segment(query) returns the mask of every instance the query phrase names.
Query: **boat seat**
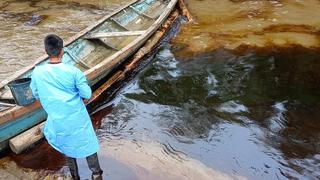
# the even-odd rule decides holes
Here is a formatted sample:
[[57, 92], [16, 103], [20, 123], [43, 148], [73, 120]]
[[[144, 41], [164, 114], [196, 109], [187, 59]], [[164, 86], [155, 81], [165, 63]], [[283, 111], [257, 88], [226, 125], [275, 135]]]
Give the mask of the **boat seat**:
[[102, 32], [92, 33], [85, 36], [84, 39], [93, 40], [97, 40], [102, 43], [102, 44], [108, 48], [113, 50], [118, 51], [121, 49], [118, 44], [111, 40], [114, 38], [121, 37], [119, 38], [126, 37], [139, 36], [147, 32], [145, 31], [118, 31], [116, 32]]
[[147, 32], [145, 31], [120, 31], [116, 32], [100, 32], [85, 36], [84, 39], [94, 39], [110, 37], [114, 37], [131, 36], [138, 36], [143, 34]]

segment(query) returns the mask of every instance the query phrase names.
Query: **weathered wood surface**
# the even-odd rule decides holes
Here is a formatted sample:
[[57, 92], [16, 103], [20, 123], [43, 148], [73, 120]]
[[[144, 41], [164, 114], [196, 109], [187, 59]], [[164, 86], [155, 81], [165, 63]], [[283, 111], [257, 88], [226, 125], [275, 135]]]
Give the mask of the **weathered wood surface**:
[[189, 22], [193, 22], [194, 20], [194, 19], [189, 10], [187, 7], [187, 6], [184, 0], [180, 0], [178, 1], [179, 7], [181, 10], [182, 15], [186, 16]]
[[147, 32], [145, 31], [121, 31], [119, 32], [105, 32], [97, 33], [87, 36], [85, 36], [85, 39], [94, 39], [110, 37], [132, 36], [138, 36], [143, 34]]
[[17, 105], [14, 104], [7, 103], [1, 102], [0, 102], [0, 106], [6, 106], [13, 107]]
[[[154, 48], [167, 31], [172, 23], [173, 23], [179, 14], [177, 10], [175, 10], [161, 27], [146, 43], [143, 47], [138, 50], [130, 61], [125, 67], [125, 70], [121, 70], [117, 72], [105, 83], [93, 93], [92, 98], [85, 103], [88, 104], [98, 99], [99, 96], [116, 82], [119, 80], [123, 79], [128, 72], [133, 70], [138, 64], [140, 60]], [[15, 153], [18, 154], [22, 152], [37, 142], [44, 137], [42, 130], [45, 122], [40, 124], [11, 139], [9, 142], [11, 150]]]
[[0, 113], [0, 124], [3, 124], [9, 122], [9, 121], [17, 119], [17, 118], [22, 116], [28, 113], [36, 110], [42, 107], [39, 101], [35, 101], [37, 102], [31, 104], [27, 106], [16, 106], [6, 111]]
[[11, 139], [10, 138], [9, 145], [11, 149], [14, 153], [19, 154], [26, 149], [40, 140], [44, 137], [43, 133], [43, 129], [45, 124], [45, 122], [42, 123], [17, 136]]

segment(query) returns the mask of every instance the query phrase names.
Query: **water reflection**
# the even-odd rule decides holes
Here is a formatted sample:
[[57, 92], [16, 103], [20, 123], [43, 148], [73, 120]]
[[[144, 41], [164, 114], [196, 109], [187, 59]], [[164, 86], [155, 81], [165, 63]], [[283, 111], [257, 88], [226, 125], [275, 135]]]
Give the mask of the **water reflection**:
[[319, 177], [319, 138], [320, 126], [317, 115], [320, 109], [319, 82], [320, 77], [318, 72], [320, 56], [318, 51], [297, 47], [290, 49], [275, 49], [271, 50], [259, 49], [244, 53], [230, 51], [221, 49], [181, 61], [177, 60], [167, 47], [162, 49], [157, 55], [154, 62], [128, 87], [123, 92], [123, 96], [118, 99], [114, 111], [105, 118], [120, 123], [112, 127], [122, 133], [119, 136], [143, 141], [145, 137], [152, 138], [165, 144], [164, 149], [168, 147], [198, 159], [210, 166], [220, 170], [239, 175], [243, 175], [252, 179], [297, 178], [314, 178]]
[[196, 23], [189, 25], [183, 26], [181, 33], [174, 41], [179, 50], [175, 54], [181, 57], [189, 57], [194, 55], [212, 51], [220, 48], [235, 49], [243, 45], [258, 47], [275, 46], [287, 47], [293, 45], [301, 45], [310, 48], [319, 47], [319, 32], [320, 26], [319, 22], [320, 14], [318, 10], [320, 8], [320, 4], [318, 0], [267, 0], [263, 1], [259, 0], [189, 0], [188, 2], [192, 13], [196, 18]]

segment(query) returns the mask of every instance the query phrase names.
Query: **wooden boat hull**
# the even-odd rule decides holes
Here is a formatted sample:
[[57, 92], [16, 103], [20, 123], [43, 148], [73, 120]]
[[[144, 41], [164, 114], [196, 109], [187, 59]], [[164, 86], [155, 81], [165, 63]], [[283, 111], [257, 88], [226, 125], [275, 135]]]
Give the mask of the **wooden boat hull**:
[[26, 130], [34, 126], [43, 121], [47, 118], [47, 114], [45, 112], [42, 108], [40, 108], [27, 114], [26, 115], [14, 120], [9, 123], [7, 123], [4, 125], [0, 127], [0, 151], [2, 151], [8, 147], [8, 143], [9, 139]]
[[[118, 50], [116, 52], [114, 47], [109, 47], [108, 43], [100, 47], [101, 43], [101, 38], [97, 46], [96, 42], [87, 40], [84, 36], [90, 36], [95, 31], [99, 33], [105, 33], [103, 26], [109, 23], [109, 18], [114, 16], [118, 20], [111, 20], [127, 28], [125, 25], [131, 23], [125, 18], [120, 19], [123, 16], [117, 16], [124, 8], [119, 10], [112, 14], [103, 18], [96, 23], [77, 34], [66, 42], [65, 53], [63, 60], [66, 63], [75, 65], [84, 71], [92, 87], [94, 85], [100, 80], [106, 77], [111, 70], [119, 65], [128, 57], [138, 50], [161, 25], [165, 21], [177, 2], [177, 0], [171, 0], [166, 6], [164, 10], [147, 29], [142, 32], [136, 33], [138, 32], [131, 33], [137, 35], [141, 33], [141, 35], [134, 39]], [[46, 119], [46, 114], [39, 102], [25, 107], [17, 106], [6, 111], [0, 114], [0, 151], [8, 147], [8, 140], [22, 132], [38, 124]], [[34, 64], [27, 67], [18, 72], [10, 78], [0, 83], [0, 88], [3, 88], [6, 83], [12, 79], [23, 77], [28, 77], [30, 76], [35, 65], [45, 64], [48, 59], [47, 55], [38, 59]], [[102, 48], [104, 49], [97, 53], [104, 52], [103, 53], [114, 50], [111, 55], [101, 60], [101, 57], [87, 58], [90, 61], [81, 61], [81, 58], [85, 60], [83, 53], [92, 50], [91, 54], [94, 54], [97, 48]], [[140, 2], [144, 3], [146, 2], [135, 0], [126, 5], [126, 8], [130, 8], [133, 12], [137, 10], [143, 12], [143, 7]], [[97, 59], [99, 62], [95, 64], [92, 59]], [[146, 16], [148, 15], [141, 13], [140, 16]], [[156, 1], [158, 0], [147, 0], [149, 2]], [[122, 33], [117, 33], [117, 37], [122, 34]], [[132, 19], [131, 15], [126, 17], [128, 17]], [[107, 45], [109, 49], [104, 48]], [[124, 23], [120, 24], [122, 20]], [[150, 19], [153, 17], [147, 17]], [[107, 32], [111, 30], [109, 28]]]
[[[32, 104], [31, 106], [35, 106], [32, 111], [27, 112], [29, 113], [24, 113], [21, 117], [14, 119], [13, 120], [0, 126], [0, 153], [9, 147], [9, 140], [13, 137], [29, 129], [46, 120], [47, 118], [47, 114], [40, 105], [36, 104]], [[102, 76], [97, 77], [93, 82], [93, 85], [97, 82], [102, 79], [107, 75], [109, 71], [105, 71], [107, 72], [100, 75]]]

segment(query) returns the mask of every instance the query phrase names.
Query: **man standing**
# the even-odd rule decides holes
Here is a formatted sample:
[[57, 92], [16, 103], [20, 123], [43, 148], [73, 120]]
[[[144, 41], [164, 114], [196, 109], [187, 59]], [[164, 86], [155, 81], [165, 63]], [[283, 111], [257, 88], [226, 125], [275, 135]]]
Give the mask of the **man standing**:
[[73, 179], [79, 180], [78, 168], [77, 165], [76, 158], [82, 158], [86, 157], [89, 167], [92, 172], [92, 179], [102, 179], [102, 171], [99, 164], [97, 154], [99, 147], [98, 141], [92, 125], [90, 117], [86, 109], [83, 99], [90, 99], [92, 94], [91, 88], [89, 87], [84, 73], [74, 66], [63, 64], [61, 60], [64, 53], [63, 48], [63, 40], [56, 35], [51, 34], [46, 37], [44, 41], [46, 51], [50, 59], [49, 64], [38, 66], [33, 71], [31, 84], [30, 86], [36, 99], [39, 99], [42, 106], [47, 113], [48, 117], [44, 129], [44, 134], [49, 144], [67, 157], [67, 163]]

